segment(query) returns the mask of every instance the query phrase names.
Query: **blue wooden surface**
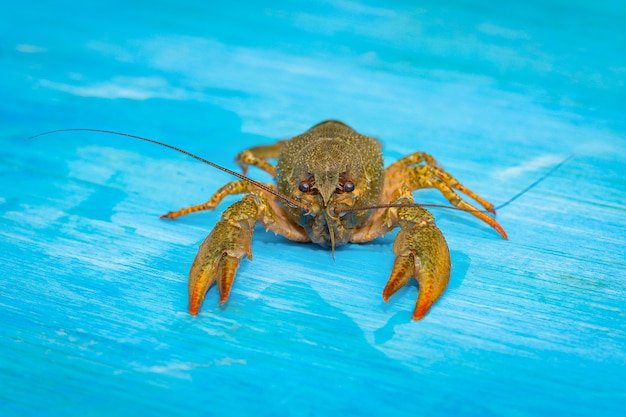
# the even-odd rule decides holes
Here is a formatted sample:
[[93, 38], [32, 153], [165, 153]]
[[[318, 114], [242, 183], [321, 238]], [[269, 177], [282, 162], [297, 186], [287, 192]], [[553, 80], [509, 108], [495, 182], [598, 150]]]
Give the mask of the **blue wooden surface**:
[[[21, 2], [3, 6], [0, 132], [0, 415], [113, 415], [395, 415], [619, 416], [626, 410], [626, 249], [625, 7], [620, 1], [569, 2], [447, 2], [370, 2], [338, 0], [298, 6], [286, 1], [215, 5], [192, 2]], [[198, 245], [219, 217], [219, 212], [192, 215], [173, 222], [159, 220], [160, 213], [203, 201], [230, 177], [173, 152], [131, 140], [92, 134], [62, 134], [27, 142], [23, 138], [53, 128], [80, 127], [113, 129], [163, 140], [233, 168], [232, 158], [241, 149], [297, 134], [325, 118], [337, 118], [384, 142], [386, 163], [415, 150], [427, 150], [463, 182], [498, 205], [572, 153], [575, 159], [497, 215], [511, 238], [508, 242], [472, 217], [455, 211], [433, 210], [451, 248], [453, 268], [448, 290], [422, 322], [410, 322], [417, 287], [405, 288], [386, 305], [379, 296], [390, 272], [392, 235], [371, 244], [341, 247], [334, 256], [320, 247], [290, 243], [258, 229], [253, 242], [254, 262], [243, 262], [228, 304], [220, 308], [212, 290], [199, 317], [186, 314], [186, 275]], [[417, 192], [420, 201], [443, 203], [436, 191]]]

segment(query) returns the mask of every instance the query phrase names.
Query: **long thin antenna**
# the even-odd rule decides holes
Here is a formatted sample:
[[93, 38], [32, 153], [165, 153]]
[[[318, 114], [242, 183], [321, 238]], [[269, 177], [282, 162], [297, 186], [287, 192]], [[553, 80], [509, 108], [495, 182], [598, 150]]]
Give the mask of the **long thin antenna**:
[[551, 175], [569, 161], [574, 158], [575, 154], [571, 154], [571, 155], [553, 167], [549, 170], [542, 176], [535, 181], [502, 204], [501, 204], [494, 209], [499, 210], [504, 207], [508, 205], [519, 198], [531, 189], [535, 187], [544, 180]]
[[27, 138], [28, 141], [39, 137], [56, 133], [76, 131], [102, 133], [110, 134], [132, 138], [159, 145], [181, 153], [193, 158], [208, 165], [248, 182], [265, 191], [279, 198], [288, 204], [306, 211], [308, 211], [308, 207], [276, 191], [261, 183], [251, 179], [241, 174], [207, 160], [184, 150], [168, 144], [151, 139], [126, 133], [99, 129], [85, 128], [69, 128], [65, 129], [60, 129], [41, 133]]

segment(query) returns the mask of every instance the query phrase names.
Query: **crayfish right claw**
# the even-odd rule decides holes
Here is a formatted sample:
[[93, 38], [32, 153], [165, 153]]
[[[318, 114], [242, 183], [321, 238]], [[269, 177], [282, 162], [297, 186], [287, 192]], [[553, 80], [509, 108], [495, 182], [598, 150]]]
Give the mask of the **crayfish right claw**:
[[450, 274], [450, 257], [448, 247], [442, 233], [435, 225], [431, 215], [420, 207], [411, 207], [397, 211], [401, 220], [401, 228], [394, 242], [394, 251], [396, 258], [389, 280], [383, 291], [383, 298], [385, 302], [397, 291], [405, 285], [413, 276], [418, 282], [419, 286], [417, 299], [412, 318], [416, 320], [422, 319], [442, 294], [447, 286]]

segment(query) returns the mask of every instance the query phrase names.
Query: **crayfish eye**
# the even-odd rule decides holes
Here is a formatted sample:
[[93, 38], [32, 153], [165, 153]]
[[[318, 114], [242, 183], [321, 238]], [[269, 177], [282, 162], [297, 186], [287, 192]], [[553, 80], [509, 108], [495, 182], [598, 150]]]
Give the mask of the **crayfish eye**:
[[343, 189], [344, 191], [350, 193], [354, 191], [355, 189], [355, 185], [353, 182], [349, 181], [348, 180], [345, 184], [344, 182]]
[[298, 185], [298, 188], [301, 192], [306, 193], [310, 192], [311, 188], [310, 184], [309, 183], [305, 181], [301, 181]]

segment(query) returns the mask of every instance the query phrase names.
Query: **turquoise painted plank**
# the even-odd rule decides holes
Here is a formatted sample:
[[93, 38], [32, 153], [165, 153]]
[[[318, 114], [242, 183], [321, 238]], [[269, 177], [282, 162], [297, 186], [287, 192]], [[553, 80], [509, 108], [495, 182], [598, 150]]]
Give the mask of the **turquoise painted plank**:
[[[435, 2], [324, 2], [302, 5], [279, 1], [238, 5], [204, 5], [195, 2], [25, 3], [4, 7], [0, 128], [0, 415], [396, 415], [619, 416], [626, 410], [626, 283], [626, 126], [624, 122], [625, 8], [620, 2], [539, 2], [514, 5], [491, 2], [453, 2], [444, 7]], [[125, 138], [71, 132], [25, 142], [25, 137], [54, 128], [79, 127], [114, 129], [162, 140], [234, 169], [233, 156], [242, 149], [298, 134], [325, 118], [337, 118], [383, 142], [386, 164], [416, 150], [428, 151], [465, 184], [500, 205], [570, 155], [575, 156], [551, 176], [497, 214], [510, 237], [507, 242], [473, 217], [449, 210], [432, 209], [450, 247], [453, 267], [449, 289], [422, 322], [409, 320], [418, 289], [409, 285], [385, 305], [380, 296], [391, 268], [393, 235], [368, 244], [339, 247], [334, 257], [322, 247], [292, 243], [259, 229], [254, 234], [252, 262], [243, 261], [229, 302], [221, 308], [212, 290], [198, 318], [186, 314], [186, 276], [198, 246], [234, 197], [216, 211], [191, 215], [175, 221], [159, 221], [159, 214], [205, 200], [231, 177], [169, 150]], [[437, 192], [421, 191], [415, 195], [422, 202], [445, 203]]]

